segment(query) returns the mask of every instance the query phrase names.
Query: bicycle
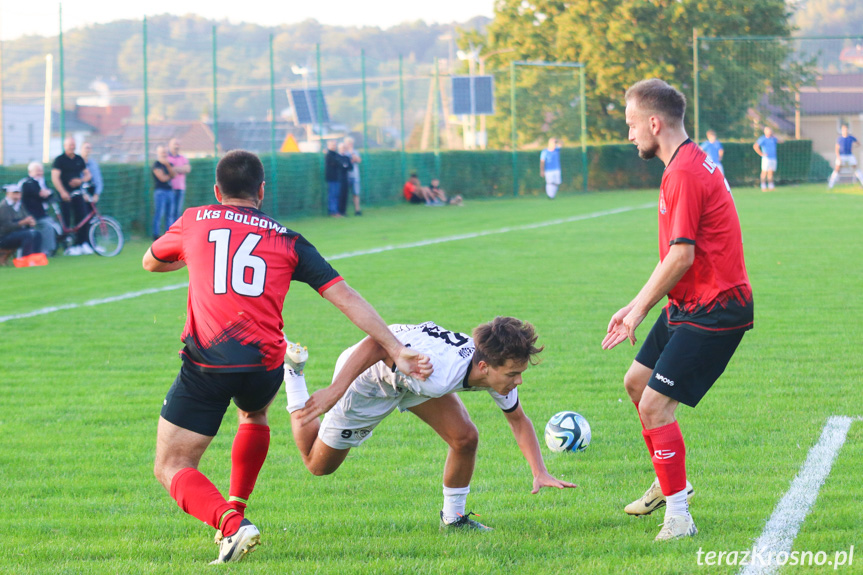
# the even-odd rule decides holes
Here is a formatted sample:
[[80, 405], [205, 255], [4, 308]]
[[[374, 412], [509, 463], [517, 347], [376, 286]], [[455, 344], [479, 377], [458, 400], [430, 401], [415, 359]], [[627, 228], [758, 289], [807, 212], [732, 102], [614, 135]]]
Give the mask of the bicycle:
[[124, 236], [119, 222], [109, 216], [103, 215], [99, 212], [95, 204], [90, 200], [90, 196], [85, 193], [83, 195], [85, 202], [90, 208], [85, 217], [73, 227], [67, 227], [64, 222], [59, 204], [55, 199], [51, 203], [55, 216], [55, 221], [51, 221], [57, 237], [57, 250], [61, 250], [72, 245], [76, 233], [85, 226], [89, 226], [88, 233], [89, 242], [95, 253], [105, 257], [113, 257], [120, 253], [124, 245]]

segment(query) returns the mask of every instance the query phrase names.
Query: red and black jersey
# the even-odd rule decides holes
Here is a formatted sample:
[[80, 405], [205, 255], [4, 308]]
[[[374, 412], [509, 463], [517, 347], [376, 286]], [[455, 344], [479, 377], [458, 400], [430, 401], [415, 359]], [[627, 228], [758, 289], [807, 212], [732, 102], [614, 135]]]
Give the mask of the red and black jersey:
[[753, 300], [751, 287], [745, 266], [740, 225], [730, 188], [721, 171], [695, 143], [688, 139], [678, 149], [664, 171], [659, 196], [659, 256], [663, 261], [673, 244], [686, 243], [695, 245], [695, 256], [692, 266], [669, 292], [666, 310], [670, 326], [683, 326], [718, 332], [746, 330], [753, 326]]
[[154, 258], [167, 263], [183, 259], [189, 271], [188, 317], [182, 337], [185, 347], [180, 353], [188, 364], [202, 371], [216, 370], [224, 372], [275, 370], [283, 364], [286, 345], [283, 334], [282, 309], [291, 281], [297, 280], [308, 284], [320, 293], [343, 279], [309, 242], [298, 233], [286, 228], [257, 209], [220, 205], [189, 208], [151, 248]]

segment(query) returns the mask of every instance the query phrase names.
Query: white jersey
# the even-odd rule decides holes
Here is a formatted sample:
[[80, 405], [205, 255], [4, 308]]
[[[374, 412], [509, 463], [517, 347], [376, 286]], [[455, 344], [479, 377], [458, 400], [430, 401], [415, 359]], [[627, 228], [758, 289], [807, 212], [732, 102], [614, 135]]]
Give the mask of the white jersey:
[[430, 357], [434, 370], [433, 374], [424, 381], [405, 375], [384, 362], [379, 362], [368, 369], [355, 380], [351, 387], [366, 397], [388, 397], [406, 390], [416, 395], [429, 398], [440, 397], [449, 393], [485, 389], [501, 409], [508, 412], [514, 410], [518, 404], [517, 390], [513, 389], [508, 395], [502, 396], [490, 388], [476, 388], [468, 385], [468, 377], [475, 348], [473, 339], [466, 334], [449, 331], [429, 321], [418, 325], [396, 324], [388, 326], [396, 338], [405, 345]]

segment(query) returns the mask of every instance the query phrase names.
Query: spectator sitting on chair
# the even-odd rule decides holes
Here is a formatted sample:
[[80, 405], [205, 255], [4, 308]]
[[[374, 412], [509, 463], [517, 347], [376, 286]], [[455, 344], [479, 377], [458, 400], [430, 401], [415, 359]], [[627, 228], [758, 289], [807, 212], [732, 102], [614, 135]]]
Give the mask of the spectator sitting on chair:
[[23, 257], [41, 251], [41, 236], [34, 228], [37, 221], [27, 213], [21, 202], [21, 191], [17, 185], [12, 184], [5, 186], [6, 193], [4, 201], [0, 202], [0, 265], [4, 265], [12, 253], [21, 248]]
[[26, 212], [32, 216], [36, 222], [35, 226], [41, 237], [41, 251], [52, 256], [56, 248], [56, 232], [54, 226], [54, 220], [47, 214], [45, 202], [52, 196], [53, 192], [47, 188], [44, 177], [44, 169], [42, 163], [34, 161], [28, 165], [28, 176], [19, 182], [22, 195], [22, 203]]
[[420, 185], [419, 179], [417, 173], [412, 173], [409, 179], [405, 184], [403, 188], [403, 194], [406, 200], [412, 204], [424, 204], [431, 205], [434, 200], [431, 191], [428, 187], [424, 187]]
[[440, 187], [440, 183], [439, 179], [432, 179], [429, 188], [430, 193], [435, 200], [447, 205], [463, 205], [463, 200], [462, 196], [457, 194], [448, 198], [444, 190]]
[[[68, 136], [64, 141], [64, 153], [55, 158], [52, 167], [52, 182], [61, 198], [61, 210], [64, 222], [67, 227], [71, 227], [82, 220], [87, 214], [87, 207], [81, 188], [83, 184], [91, 180], [91, 175], [83, 158], [75, 153], [76, 143], [72, 136]], [[83, 226], [75, 233], [74, 244], [65, 251], [66, 255], [76, 256], [94, 253], [88, 242], [88, 231], [87, 226]], [[74, 223], [72, 219], [74, 213]]]
[[[835, 150], [836, 155], [835, 168], [829, 179], [828, 186], [831, 190], [840, 177], [840, 170], [844, 165], [852, 169], [857, 167], [857, 161], [853, 151], [855, 146], [859, 146], [859, 142], [854, 136], [849, 134], [849, 128], [847, 124], [841, 125], [841, 135], [837, 139]], [[859, 169], [855, 169], [855, 176], [862, 186], [863, 184], [863, 174]]]

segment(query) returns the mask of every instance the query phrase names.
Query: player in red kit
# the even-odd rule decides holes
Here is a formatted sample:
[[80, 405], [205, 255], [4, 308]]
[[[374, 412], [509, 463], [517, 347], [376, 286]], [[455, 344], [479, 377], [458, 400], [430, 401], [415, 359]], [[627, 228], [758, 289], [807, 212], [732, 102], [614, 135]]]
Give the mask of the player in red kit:
[[[246, 505], [267, 454], [270, 436], [266, 412], [283, 382], [286, 345], [283, 332], [282, 307], [292, 280], [307, 283], [381, 345], [400, 370], [425, 380], [433, 371], [428, 358], [402, 345], [371, 305], [355, 292], [306, 239], [258, 210], [264, 197], [264, 168], [258, 157], [246, 151], [232, 151], [219, 161], [216, 171], [215, 197], [219, 204], [188, 209], [145, 253], [142, 264], [147, 271], [166, 272], [189, 267], [188, 317], [183, 334], [182, 367], [163, 404], [158, 426], [154, 474], [182, 509], [221, 532], [220, 555], [213, 563], [238, 562], [261, 541], [259, 529], [244, 517]], [[233, 443], [229, 499], [225, 499], [209, 479], [197, 470], [199, 460], [215, 435], [232, 399], [238, 409], [238, 430]]]
[[684, 127], [685, 98], [679, 91], [657, 78], [636, 82], [626, 93], [626, 121], [629, 127], [629, 140], [637, 146], [640, 157], [647, 160], [657, 156], [665, 165], [659, 196], [659, 263], [636, 297], [611, 317], [602, 347], [609, 350], [627, 339], [635, 345], [635, 331], [655, 304], [667, 295], [668, 301], [625, 376], [624, 385], [637, 410], [657, 478], [642, 498], [624, 508], [631, 515], [646, 515], [666, 505], [665, 520], [656, 541], [695, 535], [697, 531], [687, 503], [694, 490], [686, 478], [685, 443], [674, 414], [679, 402], [694, 408], [723, 372], [746, 331], [753, 327], [753, 297], [744, 262], [740, 224], [730, 189], [721, 171], [698, 146], [687, 137]]

